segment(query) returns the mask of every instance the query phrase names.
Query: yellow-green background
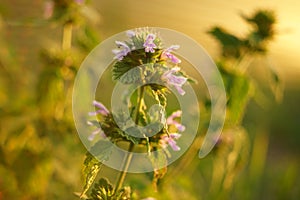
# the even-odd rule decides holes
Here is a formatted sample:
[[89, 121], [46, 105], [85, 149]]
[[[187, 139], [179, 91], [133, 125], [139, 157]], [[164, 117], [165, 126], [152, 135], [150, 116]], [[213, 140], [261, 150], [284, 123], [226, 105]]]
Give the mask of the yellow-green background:
[[[278, 19], [275, 39], [270, 45], [269, 55], [262, 61], [254, 61], [252, 72], [264, 77], [264, 72], [260, 65], [267, 64], [272, 64], [280, 74], [285, 86], [282, 102], [278, 104], [271, 102], [265, 109], [252, 102], [249, 106], [244, 123], [250, 134], [250, 138], [259, 135], [260, 131], [267, 132], [269, 137], [251, 141], [253, 150], [245, 171], [241, 172], [238, 176], [234, 190], [238, 190], [249, 199], [300, 199], [300, 109], [299, 105], [300, 99], [300, 50], [300, 2], [295, 0], [282, 1], [278, 0], [255, 1], [245, 0], [222, 1], [218, 0], [193, 0], [187, 1], [171, 0], [115, 0], [99, 1], [93, 0], [92, 4], [95, 9], [99, 11], [101, 18], [97, 25], [99, 37], [103, 40], [116, 33], [132, 28], [148, 26], [170, 28], [184, 33], [193, 38], [203, 46], [213, 58], [217, 59], [219, 54], [219, 45], [206, 33], [209, 28], [215, 25], [221, 25], [237, 35], [244, 35], [248, 29], [239, 16], [240, 13], [251, 14], [256, 8], [265, 8], [274, 10]], [[13, 160], [16, 147], [23, 148], [30, 146], [38, 152], [42, 146], [50, 146], [45, 150], [44, 155], [36, 157], [30, 153], [22, 152], [22, 160], [14, 162], [14, 169], [20, 171], [14, 175], [14, 170], [0, 170], [0, 199], [6, 199], [4, 195], [6, 191], [20, 193], [17, 198], [24, 199], [32, 199], [31, 194], [36, 194], [35, 199], [74, 199], [73, 192], [80, 191], [82, 186], [80, 170], [84, 157], [85, 151], [78, 138], [76, 132], [66, 133], [66, 137], [62, 135], [56, 136], [50, 140], [44, 140], [45, 144], [34, 143], [34, 136], [27, 135], [22, 138], [20, 132], [31, 132], [30, 124], [21, 130], [13, 130], [14, 135], [5, 135], [17, 124], [27, 120], [26, 114], [19, 117], [18, 113], [26, 113], [26, 103], [21, 102], [35, 95], [35, 87], [36, 81], [43, 64], [39, 55], [40, 50], [55, 43], [60, 43], [62, 30], [61, 26], [44, 23], [32, 23], [37, 19], [41, 19], [43, 15], [43, 0], [1, 0], [0, 5], [0, 57], [16, 74], [9, 88], [0, 81], [0, 100], [1, 134], [14, 139], [0, 141], [1, 146], [7, 152], [0, 152]], [[198, 184], [198, 180], [193, 180], [193, 175], [188, 173], [188, 169], [181, 174], [187, 173], [187, 179], [178, 179], [186, 186]], [[197, 200], [197, 190], [178, 191], [178, 188], [172, 192], [179, 192], [181, 198], [191, 196]], [[32, 169], [31, 164], [26, 165], [26, 160], [35, 161], [34, 170], [37, 180], [31, 173], [29, 178], [27, 171]], [[195, 170], [204, 161], [192, 162], [191, 170]], [[21, 184], [15, 180], [32, 179], [27, 185]], [[5, 113], [10, 106], [14, 106], [12, 116]], [[51, 138], [54, 134], [44, 130], [43, 135]], [[28, 117], [36, 114], [32, 110], [28, 110]], [[264, 63], [259, 65], [254, 63]]]

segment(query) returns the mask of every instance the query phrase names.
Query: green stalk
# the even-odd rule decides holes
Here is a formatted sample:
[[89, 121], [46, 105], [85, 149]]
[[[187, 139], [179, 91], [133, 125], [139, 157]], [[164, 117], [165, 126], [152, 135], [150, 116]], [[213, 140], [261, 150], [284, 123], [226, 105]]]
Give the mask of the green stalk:
[[[124, 164], [123, 165], [122, 170], [119, 175], [116, 183], [115, 192], [116, 192], [120, 189], [121, 189], [127, 173], [129, 167], [133, 156], [134, 143], [132, 142], [131, 141], [128, 150], [129, 153], [127, 155], [124, 160]], [[144, 86], [140, 87], [138, 90], [138, 92], [137, 107], [135, 115], [135, 123], [138, 124], [139, 120], [139, 114], [141, 110], [142, 103], [144, 94]]]
[[134, 147], [134, 143], [130, 142], [130, 144], [128, 149], [129, 155], [128, 153], [126, 157], [125, 158], [124, 163], [122, 169], [122, 170], [119, 175], [118, 178], [115, 189], [114, 193], [115, 191], [115, 193], [120, 189], [121, 189], [127, 173], [127, 171], [131, 162], [133, 154], [132, 152]]
[[67, 50], [71, 48], [72, 37], [72, 33], [73, 25], [71, 22], [66, 22], [63, 27], [62, 49], [65, 50]]

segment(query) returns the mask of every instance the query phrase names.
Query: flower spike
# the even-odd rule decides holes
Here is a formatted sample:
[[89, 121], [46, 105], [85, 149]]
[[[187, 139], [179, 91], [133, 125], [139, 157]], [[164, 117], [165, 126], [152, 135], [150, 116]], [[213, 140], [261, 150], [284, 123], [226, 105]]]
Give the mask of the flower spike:
[[145, 52], [149, 52], [153, 53], [155, 52], [154, 48], [157, 48], [156, 43], [155, 45], [154, 41], [156, 37], [156, 35], [154, 34], [148, 34], [146, 38], [145, 43], [143, 45], [145, 48]]

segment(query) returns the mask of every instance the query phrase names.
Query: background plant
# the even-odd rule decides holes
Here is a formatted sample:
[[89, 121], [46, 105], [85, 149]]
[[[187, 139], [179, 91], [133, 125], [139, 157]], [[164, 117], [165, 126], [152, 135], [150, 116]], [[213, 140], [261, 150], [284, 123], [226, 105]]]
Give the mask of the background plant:
[[[0, 168], [1, 174], [0, 189], [1, 193], [0, 198], [17, 199], [55, 199], [64, 196], [69, 196], [69, 200], [73, 198], [72, 194], [64, 192], [79, 185], [82, 177], [71, 175], [80, 173], [80, 167], [72, 167], [75, 163], [83, 161], [80, 155], [82, 151], [82, 146], [78, 138], [74, 137], [75, 130], [71, 110], [71, 97], [73, 81], [77, 70], [84, 57], [99, 41], [98, 34], [95, 33], [95, 20], [91, 21], [84, 10], [94, 10], [82, 1], [47, 1], [40, 11], [44, 18], [31, 19], [15, 23], [18, 26], [43, 28], [50, 25], [62, 33], [60, 40], [52, 41], [37, 52], [40, 56], [39, 68], [34, 69], [30, 66], [22, 66], [15, 57], [13, 48], [1, 36], [1, 49], [2, 53], [1, 60], [1, 83], [3, 87], [1, 109], [1, 160]], [[70, 158], [74, 164], [65, 161], [69, 153], [73, 154]], [[37, 70], [35, 76], [26, 69]], [[6, 28], [4, 20], [2, 29]]]

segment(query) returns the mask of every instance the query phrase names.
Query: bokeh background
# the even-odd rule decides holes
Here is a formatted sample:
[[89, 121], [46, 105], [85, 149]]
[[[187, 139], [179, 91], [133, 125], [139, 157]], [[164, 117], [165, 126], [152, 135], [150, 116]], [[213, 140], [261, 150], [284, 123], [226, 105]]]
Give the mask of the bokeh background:
[[[300, 193], [300, 80], [300, 51], [300, 26], [299, 1], [293, 0], [282, 1], [278, 0], [253, 1], [247, 0], [218, 1], [214, 0], [193, 0], [187, 1], [171, 0], [159, 1], [131, 0], [89, 1], [86, 8], [80, 12], [71, 28], [72, 36], [72, 45], [62, 44], [68, 36], [68, 28], [63, 13], [49, 17], [46, 11], [48, 1], [38, 0], [31, 1], [21, 0], [1, 0], [0, 5], [0, 199], [77, 199], [73, 192], [81, 192], [83, 184], [81, 172], [85, 150], [78, 137], [72, 120], [71, 105], [72, 85], [76, 71], [83, 59], [97, 43], [114, 34], [129, 29], [148, 26], [170, 28], [186, 34], [199, 42], [216, 61], [220, 58], [221, 49], [217, 41], [207, 33], [211, 27], [219, 25], [238, 36], [242, 36], [250, 29], [240, 16], [241, 12], [247, 15], [258, 9], [272, 9], [277, 17], [275, 38], [269, 44], [267, 56], [255, 58], [251, 65], [251, 73], [263, 87], [269, 84], [266, 80], [267, 73], [264, 66], [271, 66], [279, 75], [283, 89], [282, 97], [277, 100], [268, 93], [258, 101], [250, 99], [242, 123], [247, 131], [249, 148], [244, 164], [234, 173], [235, 179], [227, 195], [218, 196], [222, 189], [210, 185], [220, 183], [213, 182], [211, 166], [217, 156], [212, 155], [200, 161], [197, 157], [181, 170], [176, 169], [176, 162], [171, 167], [170, 172], [171, 176], [167, 177], [158, 194], [151, 191], [151, 183], [148, 176], [130, 175], [126, 183], [140, 191], [141, 197], [154, 196], [158, 199], [230, 199], [300, 199]], [[113, 171], [107, 169], [100, 173], [114, 179]], [[213, 195], [207, 196], [205, 191], [210, 191]]]

